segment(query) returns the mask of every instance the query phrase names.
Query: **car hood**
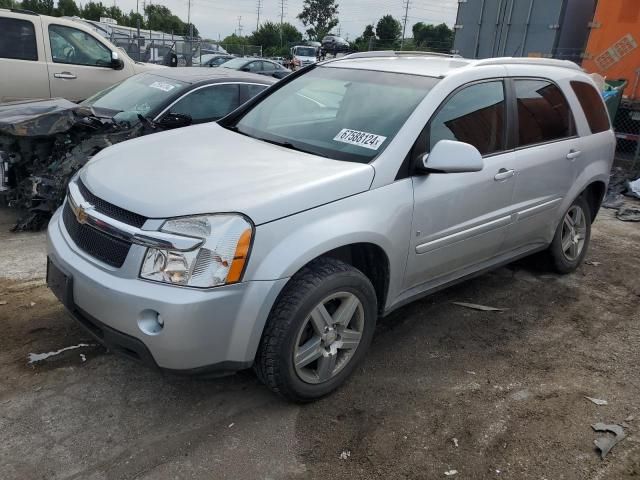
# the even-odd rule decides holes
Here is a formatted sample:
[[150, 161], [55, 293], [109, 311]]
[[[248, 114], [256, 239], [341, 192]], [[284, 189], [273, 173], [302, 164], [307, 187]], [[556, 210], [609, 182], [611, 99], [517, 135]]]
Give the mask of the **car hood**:
[[135, 74], [142, 73], [150, 71], [156, 71], [161, 69], [168, 68], [167, 66], [163, 65], [149, 63], [139, 62], [134, 62], [134, 70]]
[[170, 131], [136, 139], [113, 146], [98, 153], [81, 172], [81, 179], [93, 194], [117, 206], [151, 218], [163, 218], [210, 213], [239, 212], [251, 218], [255, 224], [261, 224], [368, 190], [374, 178], [374, 169], [370, 165], [333, 160], [292, 150], [257, 140], [225, 129], [214, 122]]

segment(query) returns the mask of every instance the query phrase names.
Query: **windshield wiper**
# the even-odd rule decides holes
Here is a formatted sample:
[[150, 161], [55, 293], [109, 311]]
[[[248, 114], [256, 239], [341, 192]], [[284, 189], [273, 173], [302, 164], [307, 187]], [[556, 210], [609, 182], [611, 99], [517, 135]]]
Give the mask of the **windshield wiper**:
[[296, 151], [297, 151], [327, 158], [326, 155], [311, 151], [303, 149], [287, 141], [281, 142], [264, 138], [258, 137], [253, 137], [258, 140], [275, 145], [276, 145]]

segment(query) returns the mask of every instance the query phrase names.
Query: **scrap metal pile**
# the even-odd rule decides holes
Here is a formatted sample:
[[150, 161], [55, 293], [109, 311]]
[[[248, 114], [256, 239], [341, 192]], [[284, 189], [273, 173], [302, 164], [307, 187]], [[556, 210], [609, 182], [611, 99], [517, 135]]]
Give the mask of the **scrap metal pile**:
[[43, 229], [53, 213], [63, 202], [68, 181], [91, 157], [104, 148], [123, 141], [157, 131], [154, 125], [142, 117], [136, 123], [116, 122], [111, 115], [100, 116], [92, 109], [61, 99], [8, 104], [0, 106], [0, 194], [8, 205], [25, 212], [14, 227], [14, 231]]

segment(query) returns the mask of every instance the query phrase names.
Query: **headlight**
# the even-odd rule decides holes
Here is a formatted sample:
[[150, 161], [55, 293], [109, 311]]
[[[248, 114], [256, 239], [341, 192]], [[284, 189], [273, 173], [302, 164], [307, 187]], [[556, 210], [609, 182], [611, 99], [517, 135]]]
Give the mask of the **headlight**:
[[241, 215], [208, 215], [167, 220], [160, 229], [165, 232], [200, 238], [204, 241], [201, 247], [189, 252], [184, 252], [149, 248], [146, 253], [140, 275], [144, 279], [184, 286], [205, 288], [240, 282], [249, 252], [253, 231], [252, 225]]

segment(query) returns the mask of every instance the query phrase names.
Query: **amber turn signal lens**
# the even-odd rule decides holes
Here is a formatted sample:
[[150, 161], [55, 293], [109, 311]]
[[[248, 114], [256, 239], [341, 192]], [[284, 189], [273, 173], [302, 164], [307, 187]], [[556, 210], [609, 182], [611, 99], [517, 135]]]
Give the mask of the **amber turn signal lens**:
[[251, 242], [252, 233], [251, 229], [247, 229], [242, 234], [238, 242], [230, 269], [227, 278], [227, 283], [236, 283], [240, 281], [248, 255]]

